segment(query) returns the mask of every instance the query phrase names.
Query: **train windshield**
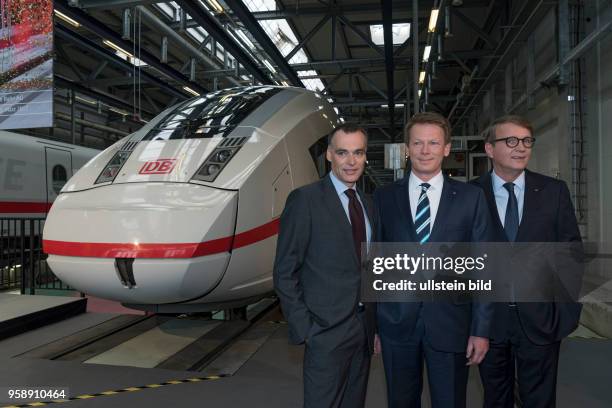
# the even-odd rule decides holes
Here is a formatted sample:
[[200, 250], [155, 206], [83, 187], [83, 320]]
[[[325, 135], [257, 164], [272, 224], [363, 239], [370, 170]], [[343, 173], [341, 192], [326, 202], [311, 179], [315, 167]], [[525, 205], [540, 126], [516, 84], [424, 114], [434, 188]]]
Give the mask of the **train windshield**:
[[186, 101], [168, 114], [153, 128], [149, 132], [142, 140], [170, 140], [200, 138], [210, 138], [214, 136], [225, 137], [253, 111], [283, 88], [264, 86], [258, 86], [244, 89], [228, 89], [216, 92]]

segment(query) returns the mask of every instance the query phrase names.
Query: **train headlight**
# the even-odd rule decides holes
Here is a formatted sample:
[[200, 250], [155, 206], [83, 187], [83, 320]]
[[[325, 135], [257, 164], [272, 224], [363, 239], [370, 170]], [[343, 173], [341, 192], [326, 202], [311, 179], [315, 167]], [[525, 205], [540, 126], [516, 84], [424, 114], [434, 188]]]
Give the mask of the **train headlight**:
[[209, 182], [213, 182], [218, 175], [229, 162], [236, 154], [241, 147], [246, 143], [248, 137], [226, 137], [219, 143], [213, 152], [209, 155], [192, 179]]
[[213, 160], [216, 162], [224, 163], [229, 160], [229, 159], [232, 155], [232, 151], [227, 149], [223, 149], [225, 150], [220, 150], [215, 153]]
[[101, 173], [98, 177], [94, 184], [98, 184], [108, 182], [112, 182], [115, 178], [124, 164], [130, 156], [131, 151], [118, 151], [108, 163]]
[[209, 164], [209, 165], [205, 167], [205, 173], [210, 176], [214, 176], [218, 173], [221, 168], [218, 164]]

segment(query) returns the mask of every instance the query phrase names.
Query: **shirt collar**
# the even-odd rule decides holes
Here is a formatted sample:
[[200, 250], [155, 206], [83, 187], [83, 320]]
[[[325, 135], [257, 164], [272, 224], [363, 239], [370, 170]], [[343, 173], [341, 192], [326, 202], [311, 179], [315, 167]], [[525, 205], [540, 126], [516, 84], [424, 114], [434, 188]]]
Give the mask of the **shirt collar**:
[[[339, 196], [343, 194], [350, 187], [348, 187], [343, 183], [334, 175], [333, 171], [329, 171], [329, 175], [333, 185]], [[351, 189], [356, 190], [355, 185], [349, 189]]]
[[[495, 193], [501, 190], [505, 190], [504, 185], [506, 182], [500, 177], [496, 174], [494, 170], [492, 171], [493, 189]], [[516, 191], [524, 191], [525, 187], [525, 171], [523, 171], [513, 182], [515, 186]]]
[[[427, 183], [431, 185], [429, 189], [438, 190], [442, 190], [443, 185], [444, 181], [444, 176], [441, 170], [439, 173], [430, 179]], [[409, 176], [409, 188], [412, 190], [421, 190], [421, 184], [425, 182], [421, 180], [421, 179], [411, 172]]]

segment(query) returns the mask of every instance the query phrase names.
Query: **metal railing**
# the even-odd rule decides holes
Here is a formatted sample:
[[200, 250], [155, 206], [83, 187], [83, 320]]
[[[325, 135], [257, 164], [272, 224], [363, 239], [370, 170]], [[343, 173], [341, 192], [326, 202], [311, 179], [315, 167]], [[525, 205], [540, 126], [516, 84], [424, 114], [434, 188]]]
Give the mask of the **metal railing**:
[[46, 260], [47, 256], [42, 251], [42, 234], [45, 218], [0, 218], [0, 291], [19, 289], [21, 294], [35, 294], [37, 289], [70, 290], [72, 289], [56, 277], [48, 266]]

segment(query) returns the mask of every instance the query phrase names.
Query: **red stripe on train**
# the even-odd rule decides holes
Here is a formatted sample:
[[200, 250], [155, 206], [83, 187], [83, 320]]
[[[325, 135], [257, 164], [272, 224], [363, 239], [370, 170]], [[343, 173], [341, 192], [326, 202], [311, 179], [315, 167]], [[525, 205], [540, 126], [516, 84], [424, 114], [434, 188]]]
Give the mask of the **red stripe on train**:
[[228, 237], [197, 243], [89, 243], [47, 240], [43, 240], [43, 249], [45, 253], [52, 255], [83, 257], [112, 258], [192, 258], [226, 252], [262, 241], [277, 234], [279, 229], [279, 218], [250, 230]]
[[0, 213], [21, 214], [39, 213], [46, 214], [52, 206], [52, 203], [40, 202], [0, 202]]

